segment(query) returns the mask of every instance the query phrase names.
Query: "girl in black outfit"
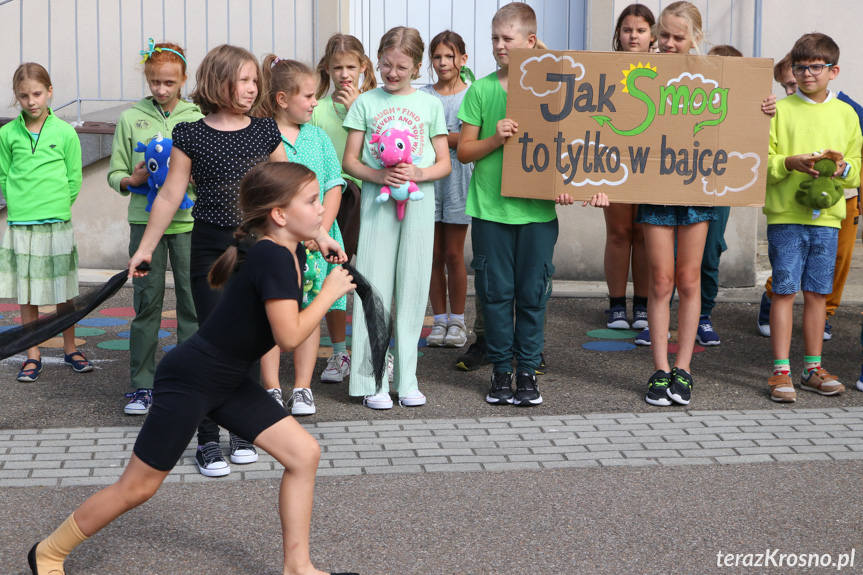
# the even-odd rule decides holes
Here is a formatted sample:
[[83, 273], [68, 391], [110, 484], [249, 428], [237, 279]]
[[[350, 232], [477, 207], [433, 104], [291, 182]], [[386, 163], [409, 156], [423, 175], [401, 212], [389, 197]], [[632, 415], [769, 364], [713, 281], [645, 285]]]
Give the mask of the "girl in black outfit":
[[[214, 265], [208, 277], [213, 288], [225, 287], [224, 297], [196, 334], [165, 356], [156, 369], [153, 405], [135, 443], [133, 455], [119, 481], [88, 498], [51, 536], [32, 547], [28, 558], [32, 572], [37, 575], [62, 574], [65, 557], [79, 544], [121, 515], [145, 502], [153, 495], [184, 452], [201, 420], [206, 416], [271, 454], [285, 467], [279, 499], [284, 545], [284, 574], [321, 574], [309, 561], [309, 534], [315, 476], [321, 451], [317, 443], [249, 374], [250, 366], [275, 345], [291, 351], [309, 336], [335, 301], [355, 287], [351, 276], [341, 267], [329, 274], [314, 302], [301, 312], [302, 289], [300, 284], [305, 257], [302, 241], [318, 237], [324, 209], [319, 200], [319, 189], [314, 173], [301, 164], [273, 162], [259, 165], [244, 177], [239, 198], [244, 220], [235, 235], [237, 245], [229, 247]], [[141, 259], [130, 260], [130, 273], [138, 278], [146, 273], [134, 271]], [[329, 261], [342, 264], [347, 258], [342, 250]]]

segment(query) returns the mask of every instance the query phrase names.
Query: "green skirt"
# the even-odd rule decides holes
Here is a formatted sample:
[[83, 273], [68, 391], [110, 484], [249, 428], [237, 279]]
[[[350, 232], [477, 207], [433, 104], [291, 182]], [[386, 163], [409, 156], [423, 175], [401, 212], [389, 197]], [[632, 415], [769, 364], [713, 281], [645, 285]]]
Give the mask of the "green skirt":
[[78, 295], [78, 254], [71, 220], [67, 222], [8, 226], [0, 244], [0, 298], [16, 298], [18, 304], [47, 305], [62, 303]]

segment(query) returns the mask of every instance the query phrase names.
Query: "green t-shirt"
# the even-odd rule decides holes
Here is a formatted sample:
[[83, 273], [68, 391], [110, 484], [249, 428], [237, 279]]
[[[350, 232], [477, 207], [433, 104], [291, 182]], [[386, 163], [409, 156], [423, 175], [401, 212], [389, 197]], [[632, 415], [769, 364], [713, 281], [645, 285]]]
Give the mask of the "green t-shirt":
[[[488, 221], [509, 224], [541, 223], [550, 221], [556, 218], [555, 202], [548, 200], [541, 200], [506, 197], [501, 196], [503, 156], [503, 147], [500, 147], [475, 163], [469, 189], [466, 213], [471, 216]], [[462, 122], [480, 127], [479, 141], [492, 136], [496, 133], [497, 122], [506, 117], [507, 95], [494, 72], [470, 85], [461, 106], [458, 117]]]
[[[364, 164], [375, 169], [381, 169], [382, 165], [378, 159], [378, 145], [369, 142], [373, 134], [381, 134], [389, 128], [407, 129], [412, 135], [411, 143], [414, 162], [419, 168], [426, 168], [435, 164], [437, 158], [430, 138], [448, 134], [443, 107], [438, 98], [418, 90], [409, 95], [393, 95], [386, 92], [380, 87], [360, 95], [350, 109], [343, 123], [345, 129], [361, 130], [365, 132], [363, 151], [361, 159]], [[422, 182], [417, 184], [427, 197], [434, 198], [434, 182]], [[364, 186], [376, 185], [364, 181]]]

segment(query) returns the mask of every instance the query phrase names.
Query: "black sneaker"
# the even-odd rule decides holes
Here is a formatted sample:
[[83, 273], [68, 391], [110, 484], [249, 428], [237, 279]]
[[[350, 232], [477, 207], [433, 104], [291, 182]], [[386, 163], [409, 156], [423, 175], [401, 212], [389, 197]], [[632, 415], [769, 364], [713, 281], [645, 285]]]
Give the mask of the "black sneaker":
[[534, 371], [538, 375], [544, 375], [548, 370], [544, 356], [544, 352], [541, 352], [540, 357], [540, 366]]
[[668, 406], [672, 404], [669, 398], [668, 390], [671, 383], [671, 374], [661, 370], [657, 370], [650, 378], [648, 382], [648, 391], [645, 399], [647, 403], [657, 406]]
[[516, 390], [513, 399], [513, 403], [518, 406], [531, 406], [541, 404], [543, 400], [538, 388], [536, 375], [525, 370], [520, 370], [516, 376]]
[[512, 372], [493, 372], [491, 378], [491, 384], [486, 399], [489, 404], [509, 404], [513, 403], [512, 380]]
[[680, 368], [674, 367], [671, 373], [671, 383], [667, 391], [668, 396], [675, 402], [686, 406], [690, 403], [693, 380], [691, 375], [686, 371]]
[[247, 464], [256, 462], [259, 458], [255, 447], [251, 443], [231, 432], [229, 437], [230, 441], [231, 453], [230, 458], [232, 463], [239, 464]]
[[477, 336], [475, 342], [469, 346], [468, 350], [457, 358], [456, 363], [456, 367], [465, 371], [472, 371], [490, 363], [486, 356], [487, 348], [485, 339], [481, 336]]
[[225, 459], [221, 451], [219, 444], [215, 442], [208, 442], [203, 445], [199, 445], [196, 452], [195, 460], [201, 474], [208, 477], [218, 477], [230, 474], [230, 468]]

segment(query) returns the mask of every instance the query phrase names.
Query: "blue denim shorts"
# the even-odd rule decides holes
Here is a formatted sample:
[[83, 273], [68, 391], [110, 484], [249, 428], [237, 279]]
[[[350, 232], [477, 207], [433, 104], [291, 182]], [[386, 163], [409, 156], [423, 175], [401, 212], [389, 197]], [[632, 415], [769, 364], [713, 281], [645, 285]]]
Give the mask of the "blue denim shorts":
[[801, 290], [825, 295], [832, 293], [839, 228], [797, 224], [773, 224], [767, 226], [768, 253], [773, 275], [773, 292], [783, 295], [794, 294]]
[[700, 206], [675, 206], [640, 204], [637, 211], [636, 222], [646, 224], [669, 226], [682, 226], [689, 225], [704, 221], [712, 221], [716, 219], [715, 209], [711, 206], [704, 207]]

